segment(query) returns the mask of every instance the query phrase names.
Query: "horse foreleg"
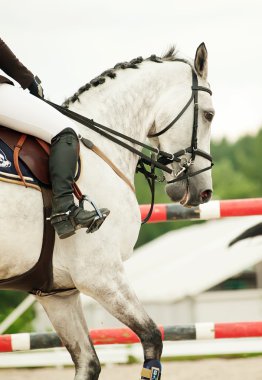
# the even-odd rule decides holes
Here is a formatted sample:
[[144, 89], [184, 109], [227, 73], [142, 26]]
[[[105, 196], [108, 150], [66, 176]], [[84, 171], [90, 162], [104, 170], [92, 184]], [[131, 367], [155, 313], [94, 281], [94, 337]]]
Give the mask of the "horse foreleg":
[[87, 325], [83, 313], [79, 293], [75, 291], [73, 294], [69, 295], [62, 294], [45, 297], [37, 297], [37, 299], [43, 306], [48, 316], [58, 335], [69, 352], [75, 365], [76, 372], [75, 376], [75, 380], [97, 380], [101, 370], [100, 364], [92, 343], [89, 338]]
[[[117, 267], [117, 273], [112, 271], [108, 274], [103, 271], [102, 278], [96, 278], [92, 283], [96, 285], [92, 288], [92, 293], [90, 294], [90, 287], [86, 290], [84, 284], [77, 284], [78, 289], [82, 292], [91, 295], [95, 299], [115, 317], [137, 334], [141, 341], [144, 353], [144, 366], [141, 379], [152, 379], [156, 380], [160, 379], [161, 371], [161, 367], [160, 360], [163, 348], [161, 333], [156, 325], [146, 312], [132, 289], [127, 281], [123, 270], [119, 271]], [[155, 372], [153, 372], [155, 367]]]

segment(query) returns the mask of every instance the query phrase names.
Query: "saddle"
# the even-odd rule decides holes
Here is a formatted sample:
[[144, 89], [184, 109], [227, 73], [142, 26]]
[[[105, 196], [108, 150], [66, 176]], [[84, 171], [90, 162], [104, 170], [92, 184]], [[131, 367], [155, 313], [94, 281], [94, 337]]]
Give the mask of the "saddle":
[[[51, 203], [52, 197], [48, 166], [50, 149], [47, 143], [39, 139], [29, 135], [22, 134], [13, 130], [0, 126], [0, 142], [3, 142], [13, 152], [13, 163], [20, 181], [7, 178], [3, 181], [19, 184], [28, 187], [33, 187], [41, 191], [43, 200], [44, 210], [44, 225], [42, 246], [40, 255], [37, 263], [29, 270], [23, 274], [6, 279], [0, 280], [0, 289], [9, 290], [16, 290], [25, 291], [34, 294], [40, 295], [46, 293], [54, 292], [53, 287], [53, 267], [52, 262], [55, 237], [55, 232], [48, 219], [51, 214]], [[28, 179], [28, 177], [23, 174], [25, 168], [30, 172], [36, 181], [33, 185]]]
[[32, 173], [35, 178], [39, 181], [39, 183], [45, 186], [51, 187], [48, 165], [49, 160], [50, 146], [44, 141], [32, 136], [20, 133], [16, 131], [0, 126], [0, 138], [13, 152], [14, 165], [17, 172], [24, 186], [30, 186], [23, 177], [20, 167], [19, 163], [19, 159], [25, 164]]

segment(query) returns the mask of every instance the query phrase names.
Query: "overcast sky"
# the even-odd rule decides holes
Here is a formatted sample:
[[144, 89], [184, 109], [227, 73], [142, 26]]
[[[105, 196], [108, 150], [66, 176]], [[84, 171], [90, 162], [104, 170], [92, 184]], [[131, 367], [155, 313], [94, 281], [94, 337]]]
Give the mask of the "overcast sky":
[[262, 13], [262, 0], [134, 0], [130, 1], [118, 0], [0, 0], [1, 12], [1, 36], [26, 66], [41, 78], [46, 96], [53, 101], [61, 103], [65, 98], [73, 94], [79, 87], [119, 61], [126, 61], [140, 55], [146, 57], [154, 53], [160, 55], [173, 43], [188, 56], [194, 57], [197, 46], [204, 40], [209, 53], [209, 81], [212, 87], [216, 116], [213, 123], [213, 138], [225, 136], [233, 140], [246, 133], [255, 133], [262, 124], [262, 43], [261, 35]]

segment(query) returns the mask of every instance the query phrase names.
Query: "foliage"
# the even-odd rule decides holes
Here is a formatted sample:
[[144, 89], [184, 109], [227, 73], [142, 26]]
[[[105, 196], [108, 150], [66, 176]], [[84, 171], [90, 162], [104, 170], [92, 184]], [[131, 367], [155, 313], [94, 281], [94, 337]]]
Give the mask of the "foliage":
[[214, 157], [215, 163], [213, 171], [214, 189], [214, 196], [219, 199], [232, 198], [237, 198], [260, 197], [262, 193], [262, 171], [259, 164], [262, 162], [262, 128], [255, 136], [245, 136], [241, 138], [235, 143], [231, 144], [226, 140], [224, 139], [220, 142], [216, 142], [212, 144], [212, 153]]
[[[7, 291], [0, 291], [0, 323], [26, 298], [27, 294], [21, 292]], [[32, 331], [32, 322], [35, 316], [34, 308], [30, 307], [24, 315], [13, 323], [8, 330], [5, 331], [5, 333], [9, 333], [28, 332]]]
[[[231, 143], [224, 139], [218, 142], [213, 142], [211, 149], [215, 164], [213, 171], [214, 199], [224, 199], [260, 197], [262, 193], [262, 171], [260, 167], [262, 160], [262, 128], [255, 136], [245, 136], [241, 138], [235, 143]], [[173, 222], [143, 225], [137, 243], [137, 247], [171, 230], [178, 229], [193, 223], [201, 223], [199, 222], [186, 222]], [[0, 291], [0, 323], [25, 297], [24, 293]], [[32, 308], [10, 327], [9, 332], [32, 331], [31, 322], [34, 316], [33, 308]], [[136, 182], [137, 197], [140, 204], [146, 203], [150, 203], [150, 193], [146, 183], [142, 175], [137, 175]], [[169, 203], [170, 201], [165, 193], [163, 184], [159, 182], [156, 186], [156, 203]]]
[[[214, 194], [212, 199], [234, 199], [243, 198], [260, 197], [262, 193], [262, 171], [260, 167], [262, 160], [262, 129], [254, 136], [244, 136], [234, 143], [230, 143], [225, 138], [218, 142], [212, 142], [211, 146], [211, 150], [215, 164], [212, 170]], [[199, 222], [177, 222], [150, 224], [142, 226], [137, 244], [137, 247], [171, 230], [177, 229], [193, 223], [201, 223]], [[142, 177], [137, 176], [136, 183], [137, 197], [140, 203], [150, 203], [150, 193], [146, 191], [146, 184]], [[170, 201], [165, 193], [163, 184], [157, 184], [156, 191], [156, 203], [169, 203]]]

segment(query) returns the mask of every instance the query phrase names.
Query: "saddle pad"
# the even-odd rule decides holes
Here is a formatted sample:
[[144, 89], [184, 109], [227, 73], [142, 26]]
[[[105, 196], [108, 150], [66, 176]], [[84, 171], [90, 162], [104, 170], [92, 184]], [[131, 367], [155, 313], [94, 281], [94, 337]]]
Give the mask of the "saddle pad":
[[[8, 182], [17, 184], [25, 186], [24, 185], [16, 171], [13, 160], [13, 152], [6, 143], [5, 144], [0, 138], [0, 181]], [[32, 187], [40, 190], [39, 182], [26, 165], [19, 158], [19, 165], [25, 181], [28, 185], [28, 187]]]

